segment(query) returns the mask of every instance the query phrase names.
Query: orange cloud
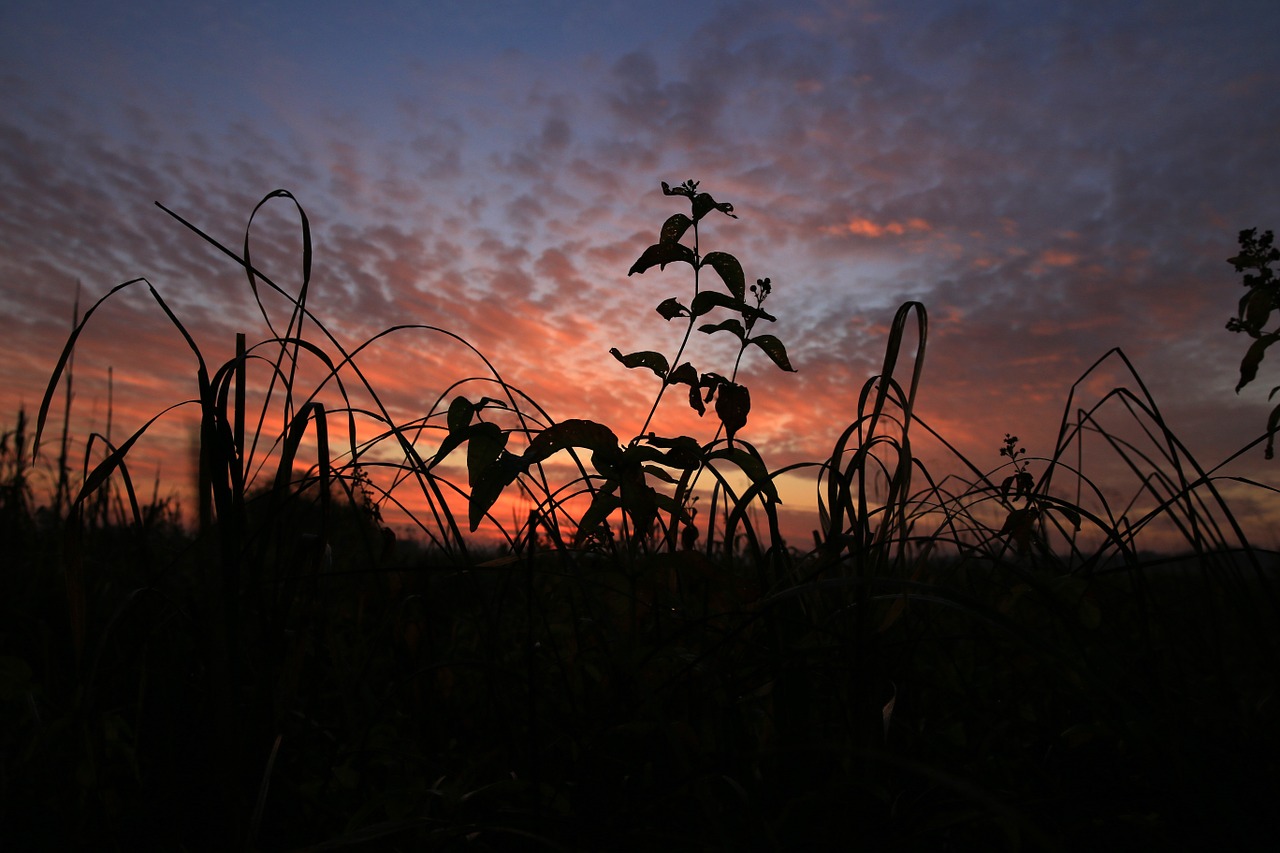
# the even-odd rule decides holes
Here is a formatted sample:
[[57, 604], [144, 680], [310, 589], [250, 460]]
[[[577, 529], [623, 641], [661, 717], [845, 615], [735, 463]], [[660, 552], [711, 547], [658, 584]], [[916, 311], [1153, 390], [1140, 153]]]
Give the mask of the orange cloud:
[[1075, 265], [1079, 259], [1079, 255], [1061, 250], [1050, 249], [1043, 252], [1040, 258], [1042, 264], [1053, 267], [1063, 267]]
[[887, 235], [892, 236], [901, 236], [910, 231], [929, 231], [933, 228], [926, 220], [919, 218], [911, 218], [904, 222], [892, 221], [881, 224], [864, 217], [853, 217], [843, 225], [826, 227], [822, 230], [826, 233], [834, 235], [852, 234], [856, 236], [878, 239]]

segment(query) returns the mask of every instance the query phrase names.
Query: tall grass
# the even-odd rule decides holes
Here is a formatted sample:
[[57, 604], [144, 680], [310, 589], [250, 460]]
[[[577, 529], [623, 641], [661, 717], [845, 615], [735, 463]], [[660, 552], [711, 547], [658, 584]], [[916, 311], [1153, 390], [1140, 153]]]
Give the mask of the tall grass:
[[[665, 195], [687, 197], [693, 216], [673, 215], [632, 272], [670, 263], [691, 269], [695, 297], [658, 306], [666, 320], [688, 320], [676, 357], [614, 353], [624, 367], [652, 371], [661, 379], [649, 423], [626, 443], [592, 420], [555, 421], [462, 338], [432, 325], [398, 325], [356, 346], [344, 346], [310, 305], [311, 233], [303, 208], [285, 190], [268, 194], [251, 214], [242, 252], [230, 251], [176, 213], [171, 215], [241, 268], [269, 334], [257, 343], [239, 335], [231, 360], [212, 365], [155, 285], [140, 279], [116, 286], [78, 319], [50, 378], [29, 445], [23, 419], [0, 442], [0, 522], [20, 557], [5, 573], [0, 685], [5, 727], [0, 834], [21, 846], [201, 849], [826, 849], [1026, 849], [1248, 846], [1274, 832], [1278, 620], [1274, 556], [1254, 549], [1221, 493], [1220, 467], [1206, 470], [1175, 436], [1123, 351], [1110, 351], [1070, 390], [1055, 448], [1033, 458], [1007, 436], [1004, 466], [987, 471], [951, 449], [952, 473], [929, 472], [914, 452], [921, 440], [951, 446], [921, 417], [917, 397], [929, 333], [925, 305], [906, 303], [891, 322], [882, 369], [851, 399], [851, 418], [825, 459], [773, 469], [742, 434], [750, 397], [735, 376], [684, 368], [688, 335], [712, 309], [732, 316], [700, 331], [734, 335], [789, 370], [782, 343], [755, 333], [768, 280], [747, 291], [736, 258], [700, 250], [706, 214], [733, 213], [688, 182]], [[27, 480], [80, 334], [105, 302], [125, 289], [145, 289], [185, 344], [193, 363], [193, 398], [165, 409], [118, 444], [93, 439], [75, 496], [52, 515], [36, 511]], [[200, 414], [197, 529], [160, 525], [132, 486], [128, 457], [159, 420], [186, 406]], [[485, 373], [457, 377], [422, 416], [399, 421], [360, 367], [369, 353], [410, 334], [468, 352]], [[269, 201], [293, 204], [302, 230], [301, 286], [294, 295], [256, 269], [250, 253], [252, 220]], [[721, 428], [708, 443], [649, 431], [660, 398], [684, 383], [693, 406], [715, 404]], [[781, 541], [775, 483], [780, 476], [809, 476], [816, 490], [812, 548]], [[1131, 379], [1094, 402], [1077, 399], [1090, 373], [1118, 362]], [[1119, 503], [1087, 471], [1117, 462], [1132, 474], [1132, 492]], [[114, 523], [89, 525], [87, 509], [106, 489], [122, 496]], [[384, 518], [408, 511], [419, 536], [396, 541]], [[527, 512], [506, 523], [494, 506], [513, 489]], [[480, 548], [463, 530], [495, 529], [501, 547]], [[286, 300], [288, 317], [272, 318], [264, 292]]]

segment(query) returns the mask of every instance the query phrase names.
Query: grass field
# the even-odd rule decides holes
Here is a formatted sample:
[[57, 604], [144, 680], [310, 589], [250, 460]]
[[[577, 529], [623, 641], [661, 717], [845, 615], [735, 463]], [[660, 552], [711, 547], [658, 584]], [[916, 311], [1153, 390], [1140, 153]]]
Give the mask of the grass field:
[[[733, 213], [689, 182], [666, 193], [689, 200], [691, 214], [671, 216], [631, 272], [672, 264], [690, 269], [693, 298], [665, 300], [658, 313], [688, 326], [675, 355], [614, 353], [623, 368], [654, 373], [657, 400], [672, 390], [713, 411], [722, 428], [709, 442], [661, 434], [652, 420], [628, 441], [589, 419], [556, 422], [493, 371], [485, 398], [444, 391], [435, 409], [408, 423], [395, 422], [358, 367], [367, 345], [345, 350], [308, 305], [305, 278], [285, 328], [211, 366], [189, 336], [201, 422], [199, 502], [187, 521], [168, 498], [138, 496], [128, 457], [151, 424], [117, 445], [82, 449], [95, 461], [47, 495], [35, 487], [40, 470], [76, 471], [66, 459], [48, 462], [61, 384], [86, 314], [72, 334], [33, 424], [20, 412], [0, 445], [0, 585], [0, 837], [6, 849], [197, 850], [954, 850], [1261, 849], [1278, 833], [1280, 604], [1276, 555], [1253, 548], [1219, 486], [1169, 430], [1139, 378], [1065, 420], [1054, 452], [1034, 459], [1007, 435], [1000, 469], [986, 472], [958, 455], [945, 477], [926, 470], [912, 454], [912, 437], [933, 432], [913, 411], [928, 333], [925, 306], [905, 304], [892, 322], [883, 370], [863, 387], [853, 419], [826, 459], [773, 471], [742, 429], [751, 405], [736, 368], [746, 353], [791, 369], [782, 341], [759, 332], [769, 280], [747, 287], [735, 258], [700, 247], [708, 215]], [[817, 497], [812, 544], [784, 544], [778, 532], [776, 478], [802, 469], [813, 476]], [[1133, 474], [1134, 500], [1116, 508], [1075, 460], [1084, 440], [1102, 445]], [[736, 337], [739, 360], [722, 373], [699, 371], [681, 359], [692, 332]], [[384, 517], [413, 506], [417, 537], [391, 536]], [[494, 507], [516, 491], [528, 515], [502, 524]], [[116, 288], [147, 289], [177, 330], [185, 331], [156, 288], [141, 279]], [[282, 291], [229, 250], [258, 292]], [[467, 531], [500, 531], [483, 546]]]

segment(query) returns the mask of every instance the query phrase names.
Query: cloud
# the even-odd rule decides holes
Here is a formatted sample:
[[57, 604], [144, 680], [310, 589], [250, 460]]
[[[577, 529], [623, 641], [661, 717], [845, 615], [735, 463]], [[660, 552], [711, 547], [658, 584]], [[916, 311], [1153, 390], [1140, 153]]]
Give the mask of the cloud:
[[[312, 307], [350, 344], [402, 322], [438, 324], [474, 344], [559, 417], [589, 416], [638, 427], [656, 389], [607, 357], [608, 349], [673, 349], [682, 331], [653, 313], [661, 299], [692, 292], [687, 267], [629, 277], [626, 270], [683, 200], [661, 196], [657, 182], [696, 178], [741, 216], [700, 223], [701, 248], [737, 254], [749, 279], [771, 277], [776, 328], [801, 372], [784, 376], [765, 361], [744, 363], [757, 408], [748, 427], [787, 461], [821, 456], [850, 416], [850, 398], [881, 365], [889, 322], [901, 301], [923, 301], [931, 318], [919, 410], [963, 451], [987, 459], [1006, 430], [1050, 446], [1071, 383], [1109, 348], [1120, 345], [1207, 458], [1223, 458], [1265, 425], [1265, 393], [1231, 393], [1243, 342], [1220, 330], [1240, 291], [1226, 263], [1240, 227], [1270, 227], [1280, 167], [1269, 144], [1280, 132], [1269, 98], [1280, 82], [1280, 68], [1262, 30], [1237, 9], [1178, 3], [1143, 7], [922, 3], [712, 5], [686, 30], [651, 29], [566, 51], [447, 45], [447, 62], [401, 38], [383, 51], [352, 41], [342, 63], [320, 69], [318, 56], [283, 45], [280, 58], [237, 72], [226, 57], [194, 57], [192, 67], [220, 69], [220, 82], [193, 72], [171, 89], [162, 68], [113, 63], [110, 84], [58, 77], [59, 41], [47, 59], [14, 52], [0, 69], [0, 271], [11, 334], [3, 406], [36, 400], [62, 343], [77, 279], [88, 302], [121, 281], [145, 274], [202, 346], [224, 358], [236, 331], [266, 334], [242, 270], [151, 204], [158, 199], [238, 252], [249, 213], [264, 193], [281, 186], [296, 192], [312, 223], [315, 252]], [[163, 403], [151, 377], [189, 381], [190, 356], [148, 299], [128, 295], [84, 344], [82, 400], [104, 396], [105, 364], [115, 365], [117, 423], [138, 423]], [[416, 351], [412, 369], [395, 367], [396, 345], [377, 357], [377, 379], [405, 408], [437, 394], [478, 363], [452, 346]], [[255, 218], [251, 239], [255, 262], [292, 294], [299, 290], [301, 242], [296, 210], [274, 201]], [[707, 423], [675, 406], [662, 412], [675, 427], [706, 431]], [[703, 369], [725, 370], [723, 351], [699, 341]], [[289, 311], [286, 299], [267, 297], [273, 320]]]

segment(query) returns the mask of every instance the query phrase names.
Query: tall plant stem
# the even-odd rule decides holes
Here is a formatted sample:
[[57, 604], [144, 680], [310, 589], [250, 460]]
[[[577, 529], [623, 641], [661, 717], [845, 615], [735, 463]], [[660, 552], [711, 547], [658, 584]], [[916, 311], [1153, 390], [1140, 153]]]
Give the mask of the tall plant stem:
[[[693, 240], [694, 299], [700, 293], [700, 273], [701, 259], [699, 245], [698, 223], [696, 219], [692, 224]], [[663, 382], [647, 416], [640, 429], [632, 440], [632, 444], [646, 434], [667, 389], [671, 385], [664, 376]], [[679, 364], [692, 333], [696, 319], [691, 313], [688, 324], [681, 342], [674, 357], [670, 363], [670, 369], [674, 370]]]

